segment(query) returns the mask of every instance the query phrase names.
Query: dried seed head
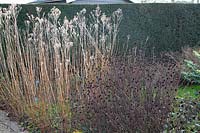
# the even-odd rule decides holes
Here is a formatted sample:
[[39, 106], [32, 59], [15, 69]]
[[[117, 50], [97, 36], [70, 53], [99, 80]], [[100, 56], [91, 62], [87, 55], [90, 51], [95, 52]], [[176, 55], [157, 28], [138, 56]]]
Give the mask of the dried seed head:
[[61, 47], [61, 43], [60, 42], [56, 42], [54, 45], [54, 49], [55, 47], [56, 49]]
[[66, 46], [68, 49], [72, 47], [73, 47], [73, 42], [68, 42], [66, 45]]
[[39, 13], [41, 12], [42, 8], [40, 7], [36, 7], [36, 12]]
[[90, 60], [94, 60], [96, 58], [94, 56], [90, 56]]
[[107, 19], [107, 18], [104, 12], [102, 16], [101, 15], [101, 20], [103, 24], [105, 24]]
[[36, 17], [35, 20], [37, 20], [41, 25], [43, 23], [44, 19], [42, 18]]
[[98, 24], [94, 24], [95, 29], [98, 30]]
[[74, 16], [73, 21], [74, 22], [76, 23], [78, 21], [78, 17], [76, 16]]
[[3, 8], [2, 10], [4, 13], [7, 12], [7, 8]]
[[99, 6], [97, 6], [95, 12], [95, 16], [98, 17], [101, 15], [101, 11]]
[[66, 59], [65, 63], [66, 61], [66, 64], [68, 64], [70, 63], [70, 59]]
[[118, 9], [113, 13], [118, 17], [122, 17], [123, 16], [122, 11], [122, 9], [118, 8], [120, 9]]
[[52, 18], [52, 19], [57, 21], [61, 14], [61, 12], [58, 8], [54, 7], [51, 9], [50, 17]]
[[86, 13], [86, 9], [84, 8], [80, 11], [81, 15], [84, 15]]
[[64, 16], [64, 20], [63, 24], [64, 26], [68, 26], [69, 24], [69, 20], [65, 17]]
[[30, 21], [28, 20], [26, 20], [25, 23], [28, 27], [30, 25]]

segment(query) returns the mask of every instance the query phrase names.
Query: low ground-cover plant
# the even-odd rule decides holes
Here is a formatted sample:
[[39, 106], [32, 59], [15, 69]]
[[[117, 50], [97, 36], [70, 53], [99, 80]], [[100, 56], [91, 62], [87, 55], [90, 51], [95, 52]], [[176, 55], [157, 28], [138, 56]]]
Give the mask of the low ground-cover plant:
[[200, 55], [199, 48], [187, 48], [183, 49], [183, 57], [184, 59], [182, 67], [182, 78], [187, 82], [191, 84], [199, 84], [200, 82]]
[[159, 132], [163, 131], [163, 126], [166, 121], [168, 112], [170, 112], [172, 103], [177, 91], [180, 75], [179, 67], [178, 64], [169, 62], [146, 61], [142, 60], [136, 63], [132, 58], [112, 58], [109, 64], [109, 71], [97, 74], [96, 73], [96, 77], [91, 81], [86, 82], [81, 106], [77, 107], [76, 114], [76, 121], [75, 125], [81, 124], [79, 128], [88, 132], [155, 132]]
[[172, 111], [169, 115], [168, 121], [166, 125], [165, 124], [166, 131], [171, 132], [191, 132], [198, 133], [200, 130], [200, 98], [185, 97], [183, 98], [176, 98], [174, 103], [173, 106], [174, 106]]
[[192, 98], [196, 98], [200, 97], [200, 86], [198, 85], [193, 85], [189, 86], [183, 86], [179, 87], [177, 95], [177, 98], [187, 98], [189, 96]]
[[195, 85], [196, 86], [191, 86], [179, 87], [177, 95], [173, 103], [173, 110], [169, 113], [169, 117], [167, 120], [167, 124], [165, 125], [166, 131], [167, 132], [195, 132], [197, 133], [200, 129], [200, 90], [199, 86]]

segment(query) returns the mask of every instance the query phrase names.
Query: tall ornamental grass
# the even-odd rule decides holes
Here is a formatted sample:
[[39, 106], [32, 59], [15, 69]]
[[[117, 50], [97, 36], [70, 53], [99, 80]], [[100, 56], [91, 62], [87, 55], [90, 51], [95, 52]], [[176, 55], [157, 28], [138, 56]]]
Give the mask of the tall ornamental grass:
[[74, 102], [75, 96], [81, 98], [83, 92], [82, 92], [85, 82], [93, 77], [93, 70], [97, 68], [102, 69], [107, 60], [107, 58], [114, 54], [119, 26], [122, 18], [122, 13], [121, 9], [115, 10], [111, 16], [107, 16], [98, 7], [89, 14], [90, 19], [86, 19], [86, 8], [77, 13], [71, 21], [65, 17], [62, 23], [59, 18], [62, 12], [54, 6], [49, 13], [45, 15], [40, 7], [36, 7], [37, 15], [27, 14], [29, 19], [25, 21], [25, 29], [19, 29], [17, 25], [17, 18], [21, 9], [19, 6], [12, 5], [7, 8], [0, 9], [0, 72], [1, 76], [0, 81], [0, 97], [7, 107], [11, 108], [11, 112], [18, 118], [28, 117], [29, 121], [33, 123], [43, 131], [56, 130], [66, 132], [70, 132], [71, 126], [71, 121], [72, 113], [71, 108], [77, 104]]

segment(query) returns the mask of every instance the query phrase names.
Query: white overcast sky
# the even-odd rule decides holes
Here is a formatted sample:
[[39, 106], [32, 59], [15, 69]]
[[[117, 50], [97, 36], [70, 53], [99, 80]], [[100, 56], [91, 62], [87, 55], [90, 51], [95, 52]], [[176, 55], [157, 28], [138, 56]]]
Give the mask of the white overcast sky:
[[[24, 4], [36, 1], [38, 0], [0, 0], [0, 4]], [[172, 0], [148, 0], [151, 2], [155, 2], [156, 1], [158, 3], [167, 3], [171, 1]], [[133, 1], [135, 3], [139, 3], [142, 1], [140, 0], [130, 0]], [[192, 1], [190, 0], [176, 0], [179, 1]], [[73, 0], [67, 0], [67, 1], [71, 2], [69, 1], [75, 1]]]
[[[0, 0], [0, 4], [25, 4], [36, 1], [46, 1], [44, 0]], [[65, 1], [70, 2], [74, 1], [76, 0], [67, 0]]]
[[12, 4], [10, 3], [15, 4], [24, 4], [35, 1], [33, 0], [0, 0], [0, 4]]

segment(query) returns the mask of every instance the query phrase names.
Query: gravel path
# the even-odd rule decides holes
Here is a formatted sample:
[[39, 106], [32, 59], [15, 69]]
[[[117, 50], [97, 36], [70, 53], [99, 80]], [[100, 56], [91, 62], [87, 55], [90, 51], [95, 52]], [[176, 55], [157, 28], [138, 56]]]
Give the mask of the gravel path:
[[0, 133], [29, 133], [26, 131], [22, 131], [22, 128], [16, 123], [18, 122], [14, 122], [9, 119], [9, 117], [7, 117], [7, 113], [3, 111], [0, 110]]

